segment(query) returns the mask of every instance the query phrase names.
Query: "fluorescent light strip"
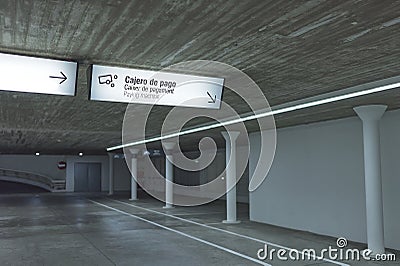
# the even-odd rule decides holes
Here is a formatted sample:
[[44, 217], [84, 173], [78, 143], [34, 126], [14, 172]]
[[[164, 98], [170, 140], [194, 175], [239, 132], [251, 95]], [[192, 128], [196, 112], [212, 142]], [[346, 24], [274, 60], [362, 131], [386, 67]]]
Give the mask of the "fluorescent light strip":
[[293, 111], [307, 108], [325, 104], [339, 101], [375, 93], [389, 90], [394, 89], [400, 87], [400, 82], [369, 89], [350, 93], [319, 100], [287, 107], [262, 113], [218, 123], [191, 129], [179, 132], [169, 134], [162, 136], [155, 137], [134, 142], [107, 148], [107, 151], [111, 151], [116, 150], [127, 147], [158, 141], [171, 138], [204, 131], [224, 126], [228, 126], [234, 124], [248, 121], [273, 115], [281, 114]]

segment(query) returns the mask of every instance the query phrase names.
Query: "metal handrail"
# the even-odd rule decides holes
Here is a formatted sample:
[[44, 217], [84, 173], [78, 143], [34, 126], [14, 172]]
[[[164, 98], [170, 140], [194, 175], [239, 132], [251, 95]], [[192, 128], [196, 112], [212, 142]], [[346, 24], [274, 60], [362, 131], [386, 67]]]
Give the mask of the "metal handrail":
[[45, 185], [50, 189], [48, 190], [60, 190], [65, 189], [65, 180], [54, 180], [50, 177], [44, 175], [31, 172], [17, 170], [0, 168], [0, 176], [4, 176], [13, 177], [19, 178], [27, 180], [41, 183]]

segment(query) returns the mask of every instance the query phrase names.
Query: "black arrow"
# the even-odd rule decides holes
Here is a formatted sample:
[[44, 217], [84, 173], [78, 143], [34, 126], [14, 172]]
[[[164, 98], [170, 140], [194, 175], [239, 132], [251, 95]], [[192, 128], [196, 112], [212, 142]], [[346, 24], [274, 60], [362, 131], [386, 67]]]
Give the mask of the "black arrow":
[[58, 76], [48, 76], [51, 78], [61, 79], [61, 80], [59, 84], [61, 84], [67, 80], [67, 79], [66, 75], [62, 72], [60, 70], [60, 75], [61, 73], [62, 77]]
[[207, 102], [210, 103], [215, 103], [216, 101], [216, 96], [215, 94], [214, 98], [211, 96], [209, 92], [207, 92], [208, 96], [212, 99], [211, 100]]

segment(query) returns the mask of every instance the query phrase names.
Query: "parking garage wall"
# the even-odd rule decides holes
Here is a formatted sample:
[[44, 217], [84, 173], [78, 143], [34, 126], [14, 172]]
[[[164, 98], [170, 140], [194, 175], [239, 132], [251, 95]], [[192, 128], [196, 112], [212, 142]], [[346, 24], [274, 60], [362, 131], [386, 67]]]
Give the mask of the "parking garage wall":
[[[174, 168], [174, 180], [179, 184], [187, 185], [204, 184], [213, 180], [225, 169], [225, 149], [219, 149], [216, 154], [216, 156], [213, 161], [209, 166], [202, 170], [190, 173], [188, 171], [184, 171]], [[249, 203], [248, 180], [248, 171], [245, 171], [237, 186], [237, 201], [243, 203]], [[138, 164], [138, 177], [143, 177], [151, 184], [157, 180], [156, 177], [151, 176], [151, 172], [148, 168], [143, 166], [143, 161], [139, 159]], [[152, 161], [156, 169], [163, 175], [165, 174], [165, 161], [164, 157], [154, 157]], [[184, 154], [190, 158], [197, 158], [200, 152], [191, 152], [187, 152]], [[190, 193], [184, 194], [186, 191], [179, 191], [179, 193], [190, 196], [195, 196], [193, 189]], [[205, 157], [213, 153], [212, 151], [204, 150]], [[245, 147], [238, 147], [238, 153], [246, 149]], [[198, 196], [202, 195], [201, 188], [198, 191]], [[225, 196], [221, 196], [219, 200], [225, 200]]]
[[[366, 243], [366, 214], [364, 180], [362, 124], [360, 119], [355, 117], [344, 119], [279, 129], [277, 133], [277, 147], [275, 159], [266, 179], [259, 188], [250, 194], [250, 219], [254, 221], [336, 237], [343, 237], [358, 242]], [[389, 248], [400, 249], [400, 214], [398, 210], [400, 195], [398, 191], [400, 187], [400, 122], [400, 111], [386, 112], [381, 121], [381, 149], [385, 237], [385, 245]], [[254, 168], [257, 161], [260, 144], [259, 134], [255, 133], [250, 136], [251, 143], [250, 176], [254, 172]]]
[[[101, 163], [101, 190], [104, 192], [108, 191], [109, 187], [109, 160], [108, 156], [86, 156], [82, 157], [74, 156], [68, 156], [67, 159], [66, 187], [66, 190], [73, 192], [74, 190], [74, 167], [75, 163]], [[124, 158], [114, 158], [113, 162], [114, 184], [114, 191], [130, 191], [130, 173]]]
[[[225, 159], [226, 161], [226, 153], [225, 149], [219, 149], [217, 152], [215, 157], [212, 163], [208, 167], [204, 169], [199, 171], [198, 174], [201, 183], [204, 184], [211, 181], [216, 178], [224, 171], [226, 164]], [[237, 185], [237, 202], [245, 203], [249, 203], [248, 180], [248, 173], [247, 168], [245, 172], [242, 176]], [[247, 151], [245, 147], [240, 147], [236, 148], [238, 153]], [[186, 177], [178, 175], [183, 173], [179, 172], [175, 172], [178, 174], [177, 178], [182, 179]], [[220, 197], [220, 200], [226, 200], [226, 196], [224, 195]], [[206, 153], [205, 157], [207, 157], [207, 153], [211, 152], [206, 150], [205, 153]]]
[[[113, 167], [114, 173], [114, 190], [117, 191], [130, 191], [131, 174], [129, 169], [124, 158], [117, 158], [119, 159], [114, 159], [114, 169]], [[108, 185], [107, 188], [108, 190]]]
[[39, 156], [31, 155], [10, 155], [2, 154], [0, 157], [0, 168], [8, 169], [12, 170], [29, 172], [43, 175], [59, 180], [65, 180], [66, 174], [66, 169], [62, 170], [58, 169], [58, 162], [66, 160], [66, 156], [52, 155], [43, 155]]
[[[38, 156], [32, 155], [10, 155], [2, 154], [0, 157], [0, 168], [9, 169], [11, 170], [28, 172], [47, 176], [55, 180], [66, 180], [66, 191], [73, 192], [74, 190], [74, 165], [76, 162], [97, 163], [101, 163], [101, 181], [102, 191], [108, 191], [108, 156], [90, 156], [90, 155], [82, 157], [77, 156], [55, 155], [42, 155]], [[130, 191], [130, 172], [123, 158], [116, 158], [114, 161], [114, 191]], [[67, 165], [66, 169], [59, 169], [57, 164], [61, 161], [65, 161]]]

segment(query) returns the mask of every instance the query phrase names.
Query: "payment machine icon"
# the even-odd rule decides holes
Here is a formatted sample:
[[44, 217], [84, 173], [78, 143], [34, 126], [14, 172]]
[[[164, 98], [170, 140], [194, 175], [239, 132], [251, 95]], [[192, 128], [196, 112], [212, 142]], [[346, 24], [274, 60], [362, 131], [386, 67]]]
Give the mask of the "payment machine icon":
[[105, 74], [107, 75], [102, 75], [98, 76], [99, 84], [106, 84], [112, 86], [110, 87], [114, 87], [116, 85], [113, 82], [113, 78], [114, 80], [118, 78], [118, 76], [116, 75], [112, 76], [112, 74]]

